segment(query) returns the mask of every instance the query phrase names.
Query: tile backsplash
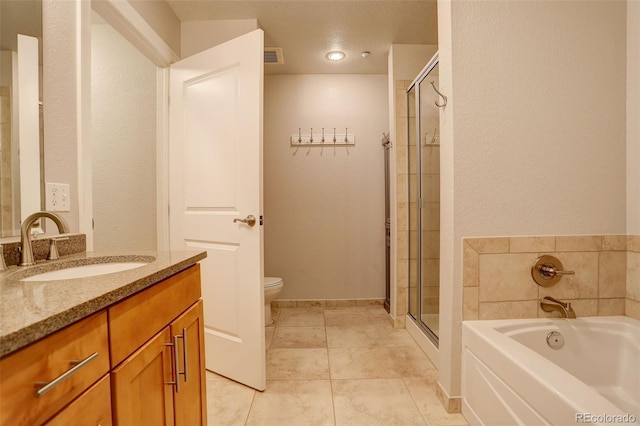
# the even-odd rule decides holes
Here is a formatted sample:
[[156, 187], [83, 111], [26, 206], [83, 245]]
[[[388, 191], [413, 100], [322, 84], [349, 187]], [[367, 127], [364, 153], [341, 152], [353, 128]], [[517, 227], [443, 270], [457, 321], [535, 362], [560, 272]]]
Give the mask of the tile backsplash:
[[[557, 312], [549, 313], [542, 311], [538, 303], [542, 297], [551, 296], [564, 301], [570, 301], [578, 317], [587, 316], [626, 315], [640, 320], [640, 236], [616, 235], [594, 235], [590, 236], [554, 236], [467, 238], [463, 240], [463, 320], [529, 318], [559, 316]], [[562, 262], [563, 269], [575, 271], [575, 275], [566, 275], [554, 286], [545, 288], [537, 285], [531, 277], [531, 267], [539, 256], [545, 254], [555, 256]]]

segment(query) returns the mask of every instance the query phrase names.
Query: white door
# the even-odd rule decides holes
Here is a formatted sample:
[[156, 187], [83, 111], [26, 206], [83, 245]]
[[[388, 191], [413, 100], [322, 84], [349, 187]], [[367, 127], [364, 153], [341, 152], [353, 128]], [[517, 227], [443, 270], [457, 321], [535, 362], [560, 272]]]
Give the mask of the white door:
[[[262, 29], [247, 34], [175, 63], [170, 67], [170, 137], [169, 148], [170, 238], [172, 250], [206, 249], [207, 258], [202, 261], [202, 285], [204, 308], [206, 369], [262, 391], [266, 387], [264, 328], [263, 260], [262, 195], [263, 39]], [[233, 221], [255, 216], [255, 225]]]

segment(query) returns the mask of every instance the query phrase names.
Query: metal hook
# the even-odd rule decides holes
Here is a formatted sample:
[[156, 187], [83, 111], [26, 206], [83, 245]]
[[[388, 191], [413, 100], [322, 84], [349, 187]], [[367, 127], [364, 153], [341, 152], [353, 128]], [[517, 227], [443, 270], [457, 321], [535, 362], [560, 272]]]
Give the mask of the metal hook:
[[443, 104], [439, 104], [436, 102], [434, 102], [437, 107], [445, 107], [447, 104], [447, 97], [439, 91], [436, 87], [434, 83], [434, 81], [432, 81], [430, 82], [432, 86], [437, 93], [437, 94], [443, 98], [444, 102]]
[[299, 145], [302, 141], [301, 132], [301, 128], [299, 128], [299, 134], [298, 143]]
[[322, 136], [321, 143], [324, 143], [325, 141], [325, 135], [324, 128], [322, 128]]
[[310, 133], [310, 142], [312, 145], [313, 141], [313, 128], [311, 128]]
[[334, 128], [333, 141], [334, 145], [336, 142], [336, 128]]
[[347, 144], [348, 144], [348, 128], [345, 128], [345, 134], [344, 143]]

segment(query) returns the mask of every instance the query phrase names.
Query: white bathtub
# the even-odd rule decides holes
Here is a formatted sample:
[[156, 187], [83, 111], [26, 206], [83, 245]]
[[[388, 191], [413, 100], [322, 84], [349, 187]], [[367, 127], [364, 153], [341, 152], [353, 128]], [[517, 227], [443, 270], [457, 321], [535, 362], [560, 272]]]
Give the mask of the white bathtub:
[[[462, 384], [463, 413], [471, 425], [571, 425], [583, 423], [596, 424], [637, 424], [640, 420], [640, 321], [625, 317], [587, 317], [575, 319], [550, 319], [463, 321]], [[553, 350], [547, 343], [547, 336], [554, 330], [564, 336], [564, 346]]]

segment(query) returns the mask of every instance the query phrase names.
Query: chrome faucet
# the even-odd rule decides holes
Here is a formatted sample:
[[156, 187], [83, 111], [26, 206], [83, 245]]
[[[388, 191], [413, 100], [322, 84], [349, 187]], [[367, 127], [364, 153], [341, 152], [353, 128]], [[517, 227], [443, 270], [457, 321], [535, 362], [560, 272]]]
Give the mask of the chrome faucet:
[[41, 218], [49, 218], [57, 225], [59, 233], [70, 233], [69, 227], [65, 220], [60, 216], [54, 213], [46, 211], [42, 211], [31, 214], [23, 221], [21, 227], [21, 259], [20, 266], [27, 266], [36, 264], [33, 254], [33, 250], [30, 233], [31, 228], [36, 221]]
[[542, 309], [546, 312], [558, 311], [562, 314], [564, 318], [576, 318], [576, 314], [572, 307], [570, 302], [563, 302], [552, 297], [547, 296], [541, 299], [540, 305]]

